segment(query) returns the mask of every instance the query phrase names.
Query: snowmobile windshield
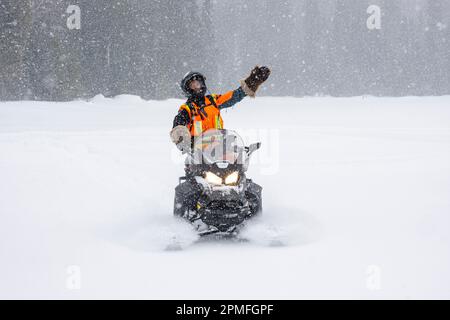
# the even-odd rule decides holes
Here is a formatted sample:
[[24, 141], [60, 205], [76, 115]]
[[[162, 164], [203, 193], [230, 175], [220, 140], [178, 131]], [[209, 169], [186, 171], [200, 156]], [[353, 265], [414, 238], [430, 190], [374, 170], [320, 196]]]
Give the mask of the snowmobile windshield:
[[227, 162], [233, 164], [243, 164], [245, 153], [245, 146], [240, 136], [233, 131], [224, 129], [220, 130], [212, 129], [205, 132], [201, 135], [195, 138], [193, 151], [194, 153], [195, 162], [202, 161], [202, 163], [211, 164], [219, 162]]

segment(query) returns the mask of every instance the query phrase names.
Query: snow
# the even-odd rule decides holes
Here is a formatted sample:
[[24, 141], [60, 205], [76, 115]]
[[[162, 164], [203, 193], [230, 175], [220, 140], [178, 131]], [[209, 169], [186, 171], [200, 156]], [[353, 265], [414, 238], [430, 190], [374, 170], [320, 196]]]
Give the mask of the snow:
[[[172, 217], [173, 193], [179, 176], [183, 174], [183, 158], [171, 144], [168, 135], [173, 117], [182, 100], [146, 101], [134, 96], [120, 96], [113, 99], [98, 96], [89, 101], [57, 102], [0, 102], [0, 298], [70, 298], [247, 299], [352, 298], [450, 298], [450, 96], [389, 98], [362, 97], [348, 98], [248, 98], [224, 114], [225, 126], [241, 133], [247, 144], [261, 140], [263, 145], [253, 156], [248, 175], [263, 186], [264, 215], [243, 231], [252, 242], [221, 241], [193, 243], [197, 238], [190, 226]], [[174, 239], [185, 249], [180, 251], [164, 251], [165, 244]], [[267, 240], [277, 235], [285, 246], [269, 246]]]

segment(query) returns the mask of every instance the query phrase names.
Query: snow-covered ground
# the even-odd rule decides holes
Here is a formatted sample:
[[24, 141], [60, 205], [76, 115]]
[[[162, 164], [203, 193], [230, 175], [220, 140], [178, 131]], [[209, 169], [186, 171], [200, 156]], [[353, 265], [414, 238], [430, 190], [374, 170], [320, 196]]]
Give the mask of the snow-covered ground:
[[[38, 102], [0, 102], [0, 298], [161, 298], [178, 299], [251, 298], [255, 299], [346, 298], [450, 298], [450, 97], [357, 98], [248, 98], [224, 114], [225, 126], [240, 132], [247, 143], [262, 140], [262, 149], [256, 153], [248, 175], [264, 187], [264, 219], [255, 222], [245, 233], [254, 241], [249, 243], [221, 242], [201, 242], [188, 246], [182, 251], [163, 251], [164, 246], [173, 234], [179, 234], [187, 244], [196, 238], [189, 227], [172, 219], [173, 190], [183, 172], [182, 158], [171, 144], [168, 135], [173, 119], [181, 100], [145, 101], [133, 96], [120, 96], [113, 99], [98, 97], [91, 100], [62, 103]], [[271, 225], [275, 226], [284, 238], [285, 247], [268, 247], [263, 243]]]

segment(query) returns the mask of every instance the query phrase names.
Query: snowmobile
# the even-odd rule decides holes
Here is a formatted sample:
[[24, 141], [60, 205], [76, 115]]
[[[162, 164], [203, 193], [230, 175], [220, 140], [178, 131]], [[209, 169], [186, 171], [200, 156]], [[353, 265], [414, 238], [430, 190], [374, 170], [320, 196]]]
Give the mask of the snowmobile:
[[246, 177], [246, 173], [252, 153], [260, 148], [261, 143], [254, 143], [249, 146], [245, 146], [242, 140], [234, 131], [222, 129], [210, 129], [194, 139], [185, 162], [185, 176], [179, 178], [179, 183], [175, 189], [174, 215], [188, 220], [196, 229], [200, 236], [210, 235], [235, 236], [245, 221], [260, 214], [262, 210], [262, 187]]

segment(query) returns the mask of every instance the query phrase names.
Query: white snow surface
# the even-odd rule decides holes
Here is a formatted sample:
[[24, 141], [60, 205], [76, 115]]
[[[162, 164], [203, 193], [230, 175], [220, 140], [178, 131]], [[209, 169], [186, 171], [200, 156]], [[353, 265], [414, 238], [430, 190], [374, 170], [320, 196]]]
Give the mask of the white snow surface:
[[[194, 242], [198, 239], [191, 226], [172, 217], [174, 188], [183, 172], [183, 158], [171, 144], [168, 134], [181, 100], [149, 101], [126, 95], [112, 99], [98, 96], [89, 101], [57, 102], [0, 102], [0, 298], [75, 299], [141, 298], [148, 299], [273, 299], [351, 298], [374, 299], [450, 298], [450, 96], [431, 97], [378, 98], [372, 97], [337, 98], [325, 97], [311, 98], [269, 97], [246, 99], [231, 109], [223, 112], [225, 126], [240, 133], [247, 144], [261, 140], [262, 147], [254, 154], [248, 175], [263, 187], [263, 216], [249, 225], [242, 233], [250, 242], [222, 241]], [[175, 239], [184, 249], [166, 252], [165, 246]], [[274, 236], [282, 240], [284, 246], [269, 246], [267, 240]]]

